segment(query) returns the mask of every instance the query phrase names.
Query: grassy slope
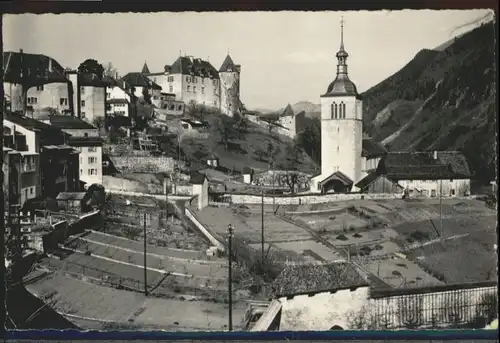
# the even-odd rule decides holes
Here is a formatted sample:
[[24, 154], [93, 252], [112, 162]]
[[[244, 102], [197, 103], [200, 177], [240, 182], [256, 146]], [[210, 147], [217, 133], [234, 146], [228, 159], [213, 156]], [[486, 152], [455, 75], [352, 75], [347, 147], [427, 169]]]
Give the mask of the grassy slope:
[[[452, 150], [462, 150], [466, 156], [473, 171], [477, 178], [488, 179], [494, 174], [495, 138], [494, 45], [494, 30], [492, 24], [486, 24], [456, 39], [454, 43], [442, 51], [422, 50], [400, 71], [364, 93], [364, 127], [376, 140], [382, 140], [398, 130], [411, 119], [412, 123], [405, 128], [400, 135], [389, 144], [390, 150], [422, 150], [429, 149]], [[421, 111], [416, 110], [426, 101]], [[436, 89], [436, 84], [441, 81], [440, 86]]]
[[[211, 124], [209, 129], [210, 133], [208, 139], [193, 138], [184, 138], [182, 142], [182, 147], [185, 154], [192, 160], [198, 160], [204, 158], [211, 152], [215, 153], [219, 157], [221, 166], [239, 171], [246, 167], [262, 170], [268, 169], [268, 162], [260, 160], [255, 153], [258, 150], [266, 151], [268, 143], [271, 142], [277, 151], [274, 161], [276, 166], [285, 161], [287, 145], [292, 144], [292, 140], [287, 137], [273, 134], [270, 136], [267, 130], [253, 123], [249, 122], [247, 132], [243, 133], [239, 139], [232, 140], [227, 152], [224, 145], [220, 143], [219, 122], [218, 116], [214, 114], [208, 114], [203, 118]], [[312, 172], [315, 167], [314, 162], [305, 154], [303, 154], [302, 163], [296, 167], [303, 172]]]

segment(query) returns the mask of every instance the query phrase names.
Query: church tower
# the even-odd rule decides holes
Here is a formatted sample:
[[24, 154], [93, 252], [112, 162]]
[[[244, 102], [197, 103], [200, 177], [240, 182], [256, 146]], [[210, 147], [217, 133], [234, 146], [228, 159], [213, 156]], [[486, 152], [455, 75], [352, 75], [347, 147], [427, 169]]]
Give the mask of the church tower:
[[346, 175], [352, 183], [348, 188], [357, 183], [361, 178], [362, 130], [362, 102], [355, 85], [348, 77], [347, 62], [348, 54], [344, 47], [343, 33], [344, 23], [342, 18], [341, 23], [341, 31], [340, 48], [336, 55], [337, 59], [337, 71], [335, 80], [329, 85], [325, 94], [321, 95], [321, 175], [315, 178], [316, 182], [312, 182], [311, 188], [315, 183], [316, 191], [320, 190], [317, 185], [336, 172], [341, 180]]

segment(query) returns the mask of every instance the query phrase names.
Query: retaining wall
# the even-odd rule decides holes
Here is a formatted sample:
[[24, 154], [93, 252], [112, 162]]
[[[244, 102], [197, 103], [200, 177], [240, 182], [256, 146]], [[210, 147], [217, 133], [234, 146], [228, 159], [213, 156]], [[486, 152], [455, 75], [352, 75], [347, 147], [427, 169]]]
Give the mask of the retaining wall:
[[210, 242], [212, 245], [217, 247], [220, 251], [224, 251], [225, 249], [224, 245], [216, 238], [214, 234], [209, 231], [198, 219], [194, 213], [193, 214], [194, 211], [187, 206], [186, 206], [185, 210], [185, 214], [189, 219], [200, 231]]
[[110, 156], [111, 162], [112, 160], [114, 166], [121, 172], [151, 173], [157, 173], [169, 171], [173, 171], [176, 164], [176, 160], [171, 157], [160, 156], [162, 157], [142, 156]]
[[[298, 195], [284, 196], [278, 195], [274, 197], [270, 196], [264, 196], [264, 204], [273, 204], [273, 199], [277, 205], [289, 205], [312, 204], [326, 203], [339, 201], [343, 201], [365, 199], [400, 199], [402, 195], [398, 194], [328, 194], [322, 195], [318, 194], [304, 195]], [[263, 201], [260, 195], [237, 194], [233, 193], [234, 194], [225, 194], [225, 196], [229, 197], [232, 204], [259, 204]]]

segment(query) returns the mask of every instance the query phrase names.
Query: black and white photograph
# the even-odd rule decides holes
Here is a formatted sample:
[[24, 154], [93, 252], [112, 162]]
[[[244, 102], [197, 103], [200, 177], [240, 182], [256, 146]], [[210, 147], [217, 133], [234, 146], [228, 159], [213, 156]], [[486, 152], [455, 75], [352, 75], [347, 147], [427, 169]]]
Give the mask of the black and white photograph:
[[3, 190], [6, 288], [6, 329], [13, 330], [33, 329], [211, 331], [431, 330], [462, 329], [498, 330], [497, 175], [496, 19], [492, 9], [461, 10], [210, 12], [3, 14]]

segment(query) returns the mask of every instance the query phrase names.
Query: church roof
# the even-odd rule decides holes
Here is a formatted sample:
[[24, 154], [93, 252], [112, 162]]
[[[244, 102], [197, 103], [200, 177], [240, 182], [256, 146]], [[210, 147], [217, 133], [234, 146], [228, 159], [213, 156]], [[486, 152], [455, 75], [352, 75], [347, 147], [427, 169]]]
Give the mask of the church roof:
[[335, 96], [354, 96], [359, 97], [356, 86], [346, 75], [342, 77], [337, 76], [335, 80], [329, 85], [326, 92], [322, 97]]
[[237, 64], [236, 66], [228, 53], [219, 70], [219, 72], [232, 72], [237, 70]]
[[150, 71], [147, 65], [146, 60], [145, 62], [142, 69], [141, 73], [144, 74], [150, 74]]
[[371, 138], [364, 138], [362, 141], [362, 157], [366, 157], [367, 159], [379, 157], [384, 156], [387, 152], [386, 148], [380, 143], [375, 141]]

